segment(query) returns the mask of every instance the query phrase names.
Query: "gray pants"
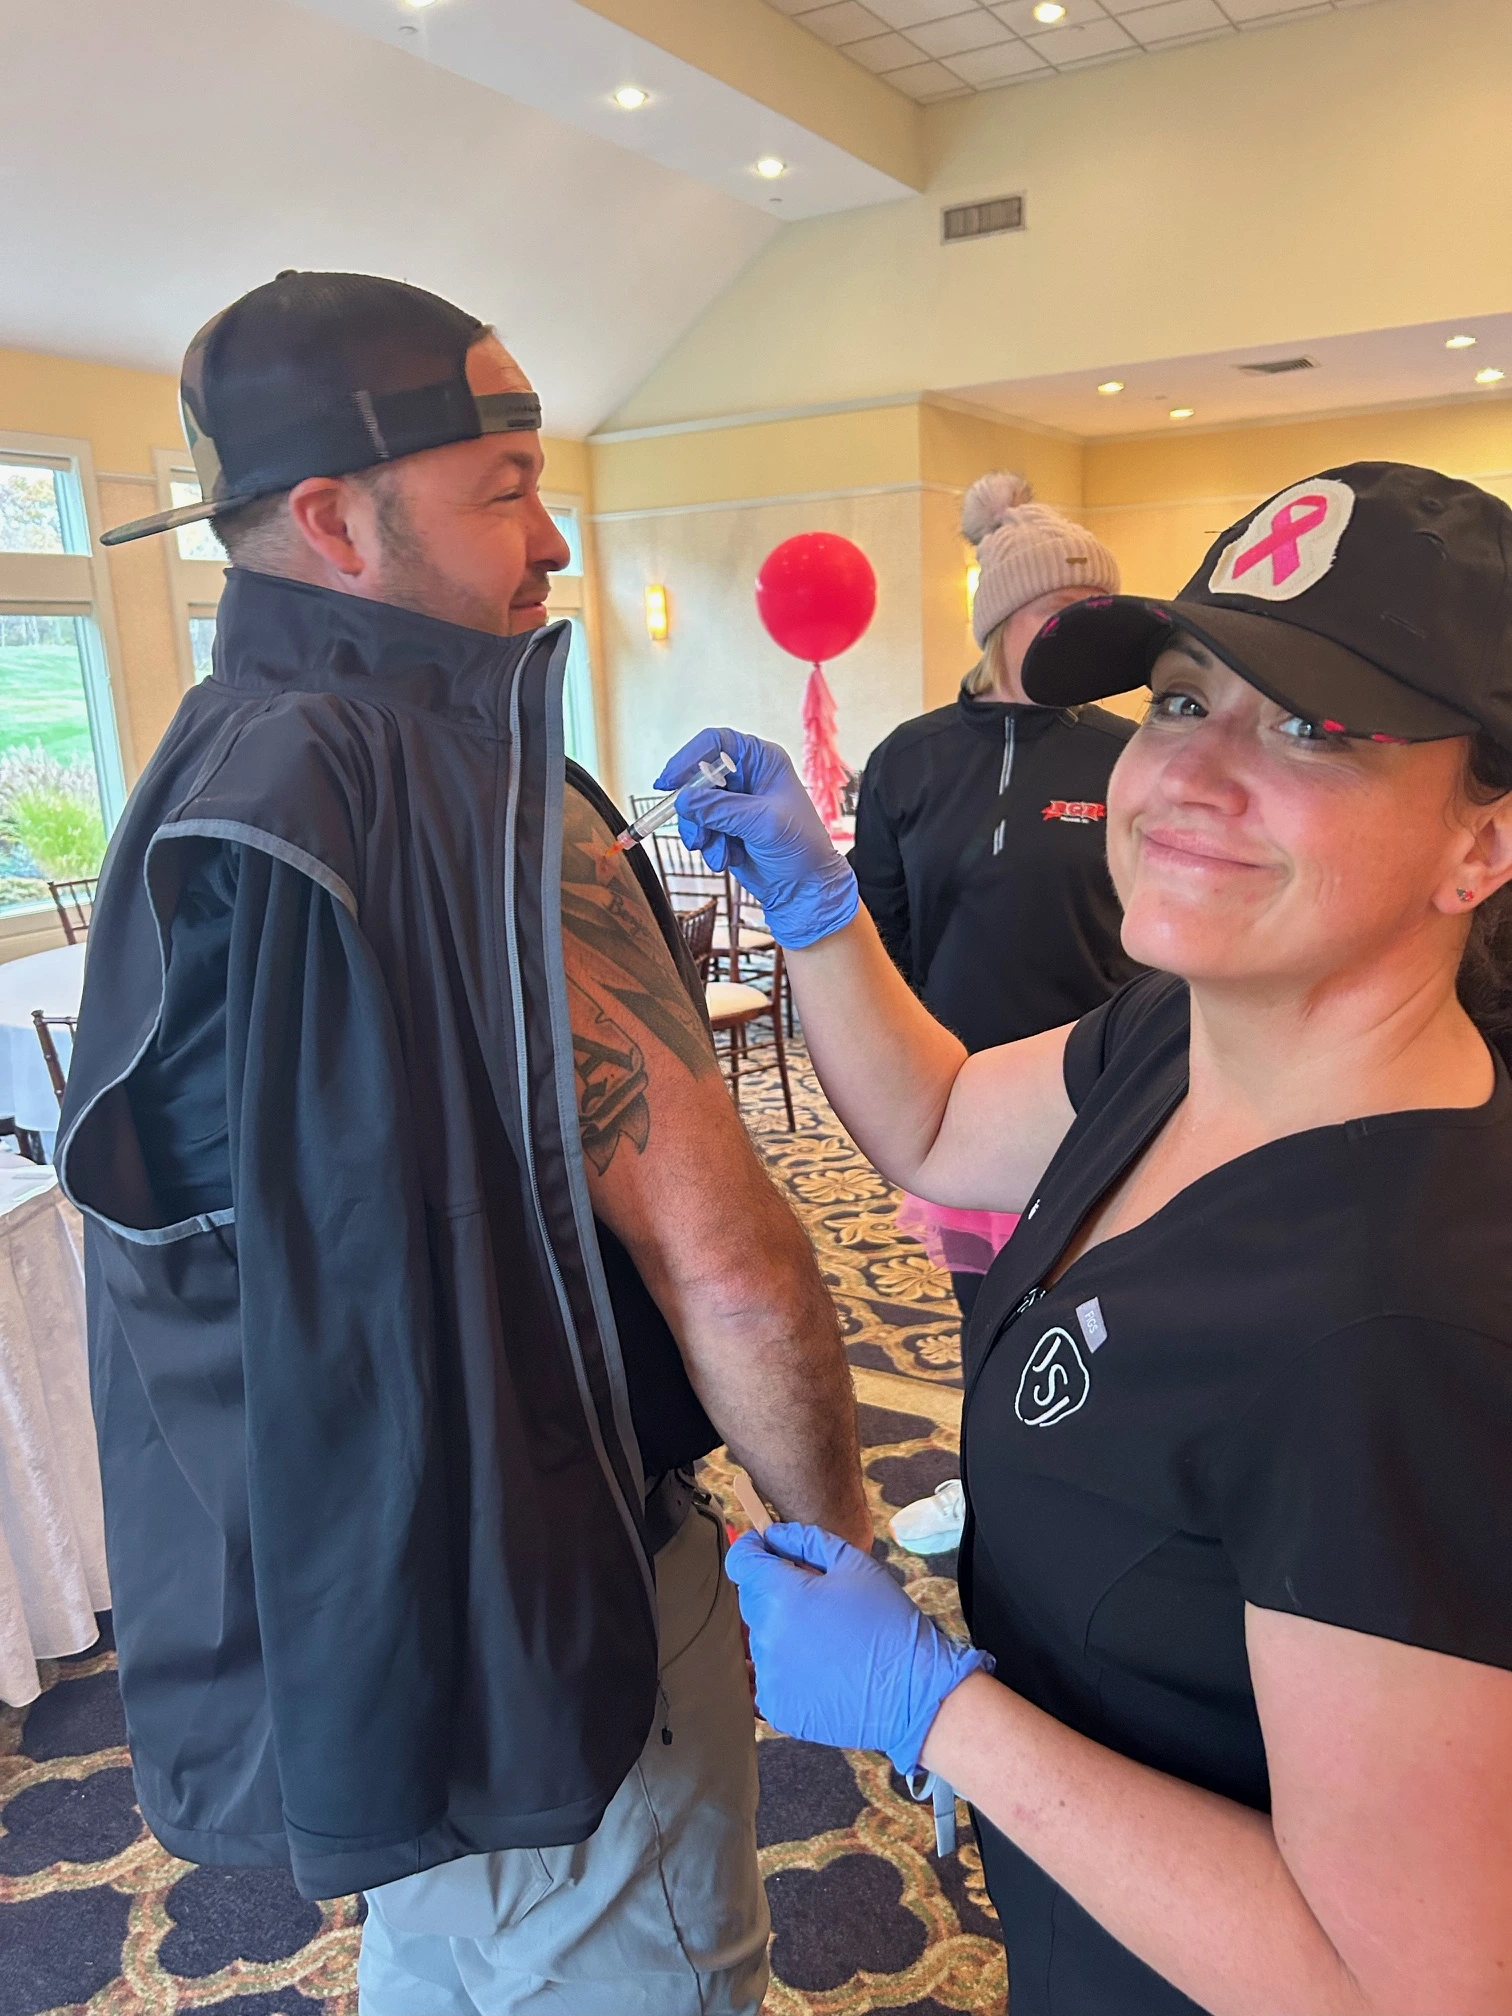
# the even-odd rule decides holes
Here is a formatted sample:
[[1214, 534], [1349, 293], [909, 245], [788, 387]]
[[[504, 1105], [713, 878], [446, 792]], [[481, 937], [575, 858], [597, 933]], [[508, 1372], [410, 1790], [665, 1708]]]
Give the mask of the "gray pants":
[[757, 1784], [753, 1720], [735, 1593], [723, 1574], [724, 1529], [710, 1514], [697, 1507], [656, 1558], [663, 1706], [643, 1752], [591, 1838], [573, 1847], [512, 1850], [470, 1857], [370, 1890], [358, 1971], [360, 2016], [756, 2016], [767, 1986], [768, 1913], [755, 1855]]

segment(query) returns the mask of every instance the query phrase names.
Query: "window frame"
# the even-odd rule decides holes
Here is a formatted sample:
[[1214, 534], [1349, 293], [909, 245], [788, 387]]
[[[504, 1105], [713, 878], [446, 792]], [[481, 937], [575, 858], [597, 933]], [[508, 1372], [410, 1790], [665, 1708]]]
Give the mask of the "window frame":
[[[79, 636], [85, 702], [107, 840], [120, 816], [136, 766], [108, 558], [100, 543], [102, 520], [91, 444], [83, 439], [5, 430], [0, 431], [0, 462], [68, 473], [73, 479], [59, 503], [66, 552], [59, 554], [0, 553], [0, 613], [84, 620]], [[43, 915], [57, 924], [51, 905], [38, 902], [0, 913], [0, 957], [10, 956], [15, 940], [43, 938], [50, 944], [59, 933], [38, 926]]]
[[552, 574], [546, 605], [548, 617], [577, 616], [582, 623], [586, 647], [590, 725], [593, 743], [592, 762], [584, 764], [596, 778], [602, 778], [601, 753], [606, 745], [605, 704], [600, 672], [601, 655], [591, 521], [587, 498], [580, 493], [543, 486], [538, 494], [547, 511], [571, 512], [575, 518], [582, 563], [582, 574]]
[[[189, 560], [180, 553], [176, 530], [159, 535], [166, 570], [181, 693], [189, 691], [196, 682], [189, 624], [191, 618], [214, 618], [224, 589], [227, 563]], [[199, 485], [199, 476], [187, 446], [175, 449], [155, 447], [152, 454], [158, 510], [173, 509], [172, 482], [188, 479]]]

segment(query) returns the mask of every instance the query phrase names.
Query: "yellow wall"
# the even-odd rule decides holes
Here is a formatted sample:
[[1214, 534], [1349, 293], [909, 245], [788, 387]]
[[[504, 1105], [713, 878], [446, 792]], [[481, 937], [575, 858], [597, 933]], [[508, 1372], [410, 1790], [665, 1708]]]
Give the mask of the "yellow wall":
[[[930, 181], [920, 198], [786, 226], [680, 341], [614, 418], [622, 426], [991, 382], [1494, 312], [1512, 308], [1512, 179], [1506, 172], [1507, 107], [1512, 103], [1512, 6], [1500, 0], [1383, 0], [1376, 4], [928, 107]], [[940, 205], [1014, 191], [1026, 192], [1028, 229], [971, 245], [940, 245]]]
[[969, 410], [955, 403], [924, 398], [919, 407], [920, 471], [925, 480], [963, 491], [988, 469], [1011, 469], [1027, 476], [1040, 500], [1074, 511], [1081, 502], [1083, 483], [1083, 444], [1073, 437], [1007, 420], [983, 410]]
[[1173, 595], [1191, 574], [1216, 535], [1273, 492], [1316, 472], [1355, 460], [1397, 460], [1432, 467], [1474, 481], [1512, 504], [1512, 398], [1486, 396], [1474, 401], [1372, 412], [1303, 421], [1086, 444], [1082, 517], [1117, 554], [1128, 591]]
[[98, 471], [129, 472], [151, 479], [153, 446], [182, 445], [176, 381], [172, 376], [21, 351], [0, 349], [0, 429], [82, 438], [90, 441]]
[[[863, 640], [826, 670], [838, 703], [841, 752], [856, 766], [898, 721], [950, 700], [977, 654], [967, 614], [966, 568], [971, 556], [958, 531], [962, 492], [985, 469], [1010, 466], [1027, 475], [1045, 499], [1076, 509], [1081, 493], [1081, 443], [949, 402], [913, 399], [770, 419], [734, 416], [727, 423], [600, 438], [591, 443], [607, 722], [604, 769], [613, 787], [625, 794], [646, 790], [666, 754], [697, 727], [724, 720], [800, 748], [799, 702], [805, 671], [770, 642], [755, 612], [753, 585], [761, 561], [778, 541], [802, 531], [833, 530], [860, 543], [879, 574], [878, 614]], [[642, 619], [643, 588], [654, 581], [669, 589], [673, 634], [665, 646], [650, 643]]]
[[916, 482], [920, 478], [917, 406], [910, 400], [873, 408], [773, 420], [735, 418], [719, 426], [685, 432], [654, 431], [636, 438], [598, 437], [590, 443], [595, 510], [600, 514], [822, 492], [834, 489]]

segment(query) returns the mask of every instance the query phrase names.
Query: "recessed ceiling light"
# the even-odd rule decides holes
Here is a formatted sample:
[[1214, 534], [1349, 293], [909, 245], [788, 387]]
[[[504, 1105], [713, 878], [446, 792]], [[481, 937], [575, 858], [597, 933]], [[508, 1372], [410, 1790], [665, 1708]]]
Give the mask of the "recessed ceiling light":
[[412, 8], [418, 10], [428, 7], [434, 3], [434, 0], [407, 0], [407, 4]]
[[756, 173], [764, 179], [773, 180], [778, 179], [787, 172], [787, 164], [778, 157], [768, 155], [759, 158], [754, 165]]
[[1495, 367], [1486, 367], [1475, 373], [1475, 381], [1478, 385], [1487, 386], [1502, 382], [1506, 376], [1505, 372]]
[[1462, 350], [1475, 346], [1478, 340], [1475, 336], [1467, 334], [1455, 334], [1446, 340], [1445, 347], [1451, 350]]
[[616, 90], [613, 94], [614, 102], [622, 109], [629, 111], [640, 109], [647, 103], [649, 94], [639, 86], [628, 84]]
[[1113, 396], [1122, 392], [1125, 388], [1124, 380], [1110, 379], [1099, 384], [1096, 389], [1102, 396]]
[[1174, 420], [1184, 420], [1194, 416], [1194, 409], [1188, 406], [1178, 406], [1170, 409], [1169, 417]]
[[1034, 19], [1043, 25], [1052, 25], [1062, 20], [1067, 12], [1067, 7], [1058, 0], [1039, 0], [1032, 10]]

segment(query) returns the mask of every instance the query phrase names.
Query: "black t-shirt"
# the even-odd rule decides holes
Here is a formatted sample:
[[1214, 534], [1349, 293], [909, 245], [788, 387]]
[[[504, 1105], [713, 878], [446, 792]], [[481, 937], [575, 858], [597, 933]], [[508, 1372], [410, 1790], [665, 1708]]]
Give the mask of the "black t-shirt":
[[[1243, 1639], [1245, 1602], [1512, 1669], [1512, 1086], [1499, 1060], [1493, 1097], [1481, 1108], [1400, 1112], [1307, 1131], [1263, 1145], [1198, 1179], [1140, 1226], [1088, 1249], [1045, 1294], [1039, 1288], [1089, 1212], [1149, 1142], [1186, 1092], [1190, 1009], [1185, 984], [1158, 973], [1138, 979], [1076, 1025], [1063, 1070], [1076, 1117], [1015, 1235], [986, 1279], [968, 1335], [963, 1465], [973, 1521], [962, 1553], [963, 1592], [976, 1641], [996, 1654], [998, 1678], [1072, 1727], [1130, 1757], [1263, 1811], [1269, 1779]], [[983, 1861], [1007, 1939], [1014, 2016], [1170, 2016], [1196, 2007], [1112, 1938], [1005, 1838], [982, 1822]]]

